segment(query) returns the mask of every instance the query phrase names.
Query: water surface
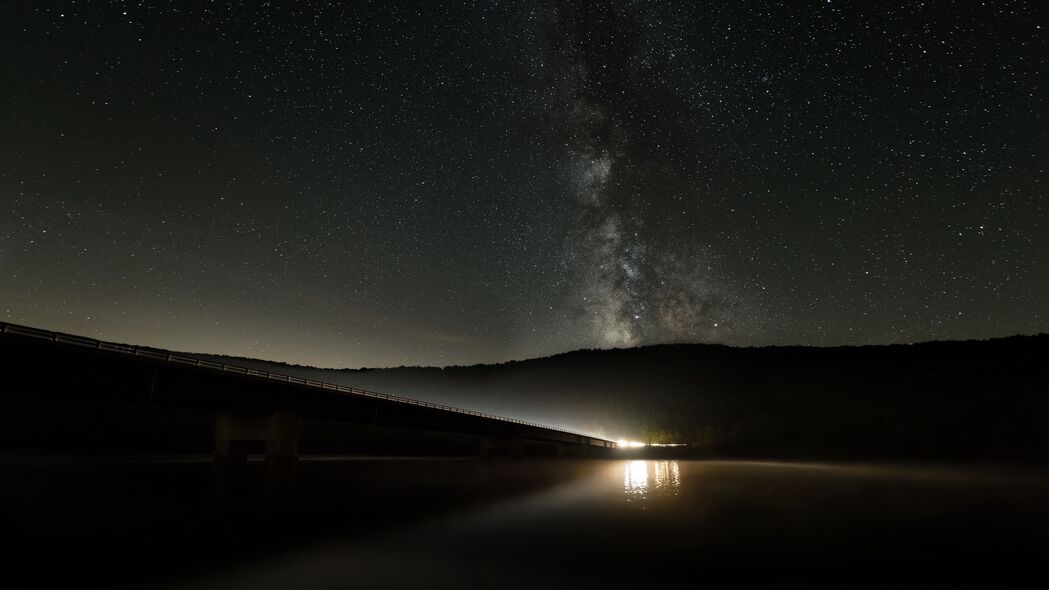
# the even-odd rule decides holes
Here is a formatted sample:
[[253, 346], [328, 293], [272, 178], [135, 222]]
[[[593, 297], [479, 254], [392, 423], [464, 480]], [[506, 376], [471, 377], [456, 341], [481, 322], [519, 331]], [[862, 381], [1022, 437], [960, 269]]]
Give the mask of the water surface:
[[366, 535], [309, 546], [281, 558], [191, 580], [186, 587], [269, 588], [463, 588], [850, 587], [994, 587], [1031, 585], [1027, 579], [1049, 555], [1049, 481], [1041, 471], [987, 467], [864, 465], [798, 463], [635, 460], [631, 461], [519, 462], [467, 462], [442, 477], [464, 477], [436, 483], [451, 490], [491, 477], [498, 488], [508, 465], [519, 482], [530, 478], [552, 482], [542, 489], [480, 503], [388, 531], [378, 530]]

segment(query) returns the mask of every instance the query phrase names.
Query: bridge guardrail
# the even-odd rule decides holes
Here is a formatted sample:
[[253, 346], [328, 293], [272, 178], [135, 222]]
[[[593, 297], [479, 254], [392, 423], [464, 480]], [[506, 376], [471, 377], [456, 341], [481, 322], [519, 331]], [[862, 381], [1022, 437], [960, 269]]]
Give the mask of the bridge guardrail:
[[593, 436], [533, 422], [409, 398], [309, 379], [278, 373], [234, 365], [124, 344], [106, 342], [86, 337], [60, 333], [14, 324], [0, 322], [0, 332], [29, 337], [104, 351], [120, 353], [150, 358], [172, 364], [185, 365], [224, 372], [230, 372], [247, 376], [298, 384], [307, 387], [386, 400], [404, 404], [415, 405], [549, 430], [592, 439], [603, 440]]

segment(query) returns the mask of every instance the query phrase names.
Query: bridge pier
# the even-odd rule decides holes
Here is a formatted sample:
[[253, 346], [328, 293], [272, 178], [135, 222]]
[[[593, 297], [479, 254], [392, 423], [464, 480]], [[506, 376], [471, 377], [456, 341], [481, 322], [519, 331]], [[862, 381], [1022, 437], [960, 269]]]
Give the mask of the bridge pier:
[[247, 463], [248, 453], [254, 449], [264, 449], [267, 479], [272, 486], [280, 488], [293, 484], [297, 473], [298, 451], [302, 427], [301, 415], [285, 412], [274, 412], [262, 415], [240, 415], [222, 414], [216, 418], [215, 445], [215, 463], [222, 469], [237, 469], [236, 465]]
[[266, 463], [293, 463], [297, 461], [299, 440], [301, 436], [302, 419], [300, 415], [284, 412], [275, 412], [264, 415], [242, 415], [222, 414], [217, 417], [215, 435], [215, 459], [219, 462], [246, 462], [248, 452], [259, 443], [264, 443]]
[[285, 412], [274, 412], [266, 414], [222, 414], [216, 417], [212, 505], [214, 510], [223, 511], [235, 510], [235, 505], [243, 501], [243, 495], [252, 481], [257, 481], [248, 468], [248, 454], [265, 450], [265, 483], [260, 490], [262, 506], [269, 510], [280, 510], [293, 489], [297, 475], [299, 442], [302, 428], [301, 415]]

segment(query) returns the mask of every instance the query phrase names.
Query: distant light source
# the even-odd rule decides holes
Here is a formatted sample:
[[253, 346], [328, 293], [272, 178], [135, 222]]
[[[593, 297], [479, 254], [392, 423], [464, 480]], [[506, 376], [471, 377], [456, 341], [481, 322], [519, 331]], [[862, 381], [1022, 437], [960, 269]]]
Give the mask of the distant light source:
[[632, 448], [642, 447], [646, 446], [646, 443], [634, 441], [630, 441], [623, 439], [619, 439], [621, 440], [616, 441], [619, 448], [623, 448], [627, 447]]

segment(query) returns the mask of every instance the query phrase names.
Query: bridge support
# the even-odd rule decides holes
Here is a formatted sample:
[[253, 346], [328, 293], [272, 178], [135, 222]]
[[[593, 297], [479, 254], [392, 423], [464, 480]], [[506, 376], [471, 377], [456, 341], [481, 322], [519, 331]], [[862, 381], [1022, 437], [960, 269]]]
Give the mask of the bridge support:
[[258, 447], [260, 443], [264, 444], [266, 463], [293, 463], [297, 461], [299, 440], [301, 435], [301, 416], [285, 412], [274, 412], [266, 415], [236, 415], [224, 414], [217, 417], [215, 436], [215, 460], [221, 462], [239, 462], [246, 461], [247, 455], [253, 446]]
[[252, 481], [257, 481], [248, 468], [247, 458], [251, 452], [265, 451], [265, 484], [260, 488], [262, 506], [269, 510], [281, 510], [293, 487], [297, 476], [298, 448], [302, 426], [301, 415], [284, 412], [274, 412], [269, 414], [239, 415], [223, 414], [216, 417], [214, 465], [212, 508], [221, 511], [235, 510], [235, 506], [243, 502], [243, 498]]
[[524, 443], [521, 437], [484, 436], [481, 442], [480, 454], [482, 458], [488, 458], [494, 455], [508, 456], [514, 458], [521, 458], [524, 454]]

